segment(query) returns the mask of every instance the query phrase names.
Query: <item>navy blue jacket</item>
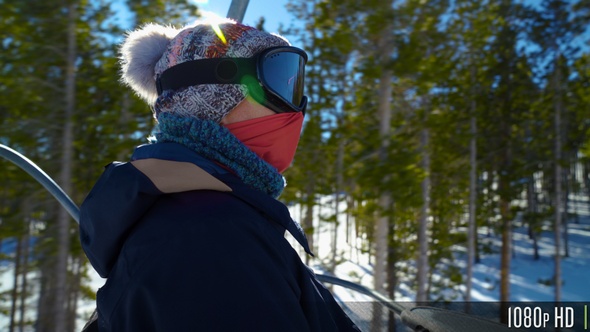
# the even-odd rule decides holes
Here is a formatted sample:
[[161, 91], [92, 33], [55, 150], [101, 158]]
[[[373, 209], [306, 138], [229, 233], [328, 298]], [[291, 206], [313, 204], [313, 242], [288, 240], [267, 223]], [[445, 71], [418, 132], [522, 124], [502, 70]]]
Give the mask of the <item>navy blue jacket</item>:
[[160, 143], [138, 147], [131, 162], [109, 164], [81, 207], [80, 233], [83, 247], [92, 265], [107, 282], [97, 293], [99, 331], [298, 331], [358, 331], [330, 294], [315, 277], [284, 237], [286, 229], [309, 251], [303, 232], [291, 218], [285, 205], [261, 192], [250, 188], [224, 169], [177, 143]]

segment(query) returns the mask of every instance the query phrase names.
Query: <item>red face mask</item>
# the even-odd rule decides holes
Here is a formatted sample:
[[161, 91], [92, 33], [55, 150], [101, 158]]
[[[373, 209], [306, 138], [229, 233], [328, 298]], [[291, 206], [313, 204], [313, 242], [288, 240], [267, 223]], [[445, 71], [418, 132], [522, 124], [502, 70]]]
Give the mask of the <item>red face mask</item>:
[[291, 164], [298, 145], [304, 116], [301, 112], [288, 112], [247, 120], [225, 125], [230, 131], [235, 136], [243, 143], [260, 157], [273, 166], [282, 174]]

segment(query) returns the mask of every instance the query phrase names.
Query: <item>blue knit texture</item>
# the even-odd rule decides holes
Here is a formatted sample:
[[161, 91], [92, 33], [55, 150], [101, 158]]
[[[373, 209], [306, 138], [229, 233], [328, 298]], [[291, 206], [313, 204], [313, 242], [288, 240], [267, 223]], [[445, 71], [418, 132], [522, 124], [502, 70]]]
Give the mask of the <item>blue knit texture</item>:
[[186, 117], [182, 117], [168, 113], [160, 113], [158, 119], [160, 132], [155, 135], [158, 142], [175, 142], [185, 146], [205, 157], [218, 162], [232, 170], [244, 183], [277, 199], [284, 189], [284, 180], [278, 170], [263, 160], [241, 142], [226, 128], [211, 120], [204, 120]]

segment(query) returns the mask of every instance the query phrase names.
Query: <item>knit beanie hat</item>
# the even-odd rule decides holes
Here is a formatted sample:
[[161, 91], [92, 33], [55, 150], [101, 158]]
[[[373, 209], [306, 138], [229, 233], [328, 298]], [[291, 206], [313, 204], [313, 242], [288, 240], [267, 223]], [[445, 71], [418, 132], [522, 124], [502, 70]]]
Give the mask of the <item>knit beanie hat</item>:
[[218, 122], [249, 95], [246, 86], [242, 84], [207, 84], [191, 86], [173, 91], [169, 90], [163, 91], [158, 97], [155, 79], [167, 69], [183, 62], [200, 59], [231, 57], [248, 58], [268, 48], [278, 46], [289, 46], [288, 41], [280, 36], [261, 31], [249, 26], [229, 20], [219, 20], [214, 23], [200, 23], [180, 29], [154, 24], [149, 24], [128, 34], [121, 47], [122, 81], [129, 86], [152, 107], [156, 118], [162, 113], [169, 113], [184, 117], [189, 117]]

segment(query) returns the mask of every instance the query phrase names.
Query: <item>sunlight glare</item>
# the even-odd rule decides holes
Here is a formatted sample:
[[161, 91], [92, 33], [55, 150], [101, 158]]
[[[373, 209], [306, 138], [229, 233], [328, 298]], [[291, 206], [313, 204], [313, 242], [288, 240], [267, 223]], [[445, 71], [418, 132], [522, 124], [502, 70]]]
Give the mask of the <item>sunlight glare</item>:
[[225, 44], [227, 44], [227, 40], [219, 26], [221, 24], [226, 23], [232, 21], [227, 18], [222, 17], [214, 12], [208, 11], [201, 11], [201, 19], [197, 22], [202, 23], [210, 24], [212, 28], [215, 32], [219, 39]]
[[227, 41], [223, 33], [218, 24], [212, 23], [211, 26], [212, 28], [215, 32], [218, 37], [224, 43], [222, 44], [227, 44]]

